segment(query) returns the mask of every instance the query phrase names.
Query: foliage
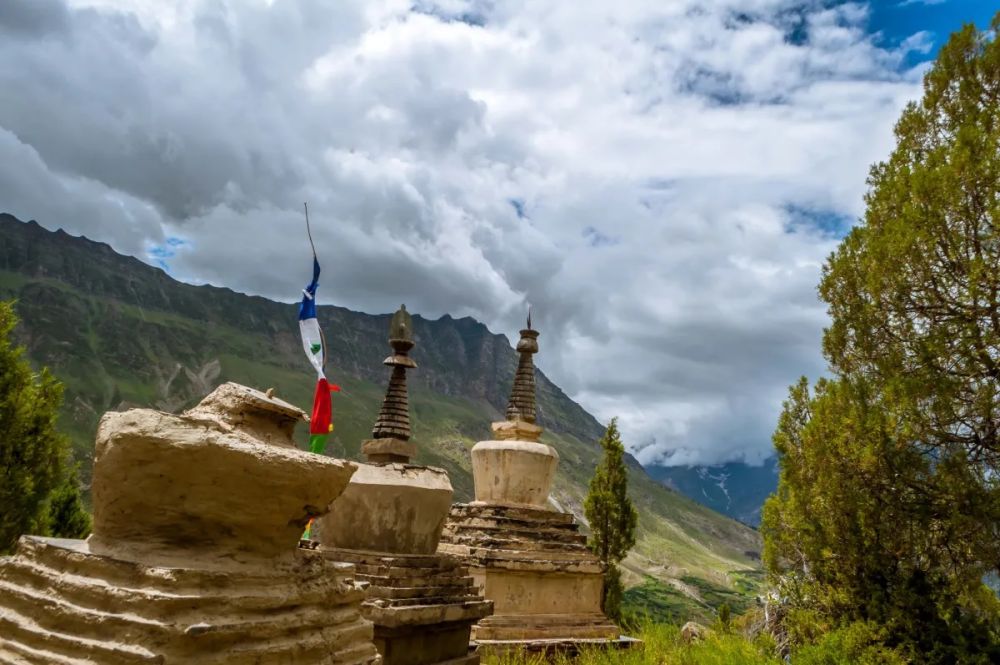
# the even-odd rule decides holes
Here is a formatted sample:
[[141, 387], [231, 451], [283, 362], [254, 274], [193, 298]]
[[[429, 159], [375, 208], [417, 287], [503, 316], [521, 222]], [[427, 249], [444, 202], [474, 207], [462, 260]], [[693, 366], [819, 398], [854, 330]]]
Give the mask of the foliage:
[[[805, 379], [791, 388], [774, 437], [782, 469], [778, 489], [764, 507], [765, 565], [783, 600], [791, 606], [786, 629], [798, 644], [815, 643], [814, 663], [865, 662], [823, 659], [849, 643], [878, 659], [881, 646], [922, 663], [987, 662], [1000, 657], [1000, 618], [996, 596], [983, 587], [983, 575], [1000, 564], [1000, 437], [1000, 232], [1000, 42], [967, 26], [946, 44], [924, 82], [924, 99], [907, 107], [896, 127], [897, 147], [888, 161], [872, 167], [865, 220], [848, 235], [825, 267], [819, 294], [829, 305], [832, 323], [824, 336], [824, 352], [836, 377], [818, 382], [811, 394]], [[1000, 29], [1000, 13], [992, 26]]]
[[620, 572], [617, 565], [635, 544], [638, 514], [628, 494], [628, 476], [624, 461], [624, 449], [617, 427], [617, 419], [612, 419], [599, 443], [604, 453], [591, 479], [584, 505], [585, 514], [591, 529], [588, 544], [591, 549], [607, 567], [605, 575], [602, 608], [610, 618], [620, 620], [623, 589]]
[[718, 609], [717, 616], [717, 625], [720, 630], [726, 631], [730, 630], [732, 623], [732, 612], [729, 604], [724, 602]]
[[66, 538], [85, 538], [91, 531], [91, 518], [85, 507], [81, 493], [76, 469], [74, 467], [61, 484], [54, 491], [50, 497], [48, 514], [48, 531], [54, 536]]
[[816, 643], [804, 646], [795, 653], [794, 660], [795, 665], [905, 665], [910, 661], [901, 653], [884, 645], [885, 631], [870, 623], [862, 622], [855, 622], [822, 635]]
[[56, 430], [57, 413], [61, 402], [62, 386], [45, 369], [37, 376], [23, 357], [24, 349], [14, 345], [11, 338], [17, 322], [12, 303], [0, 301], [0, 507], [0, 552], [10, 551], [20, 535], [27, 532], [48, 533], [50, 523], [50, 497], [59, 489], [60, 502], [56, 525], [80, 531], [84, 524], [74, 511], [82, 509], [76, 484], [69, 485], [68, 464], [70, 452], [68, 440]]

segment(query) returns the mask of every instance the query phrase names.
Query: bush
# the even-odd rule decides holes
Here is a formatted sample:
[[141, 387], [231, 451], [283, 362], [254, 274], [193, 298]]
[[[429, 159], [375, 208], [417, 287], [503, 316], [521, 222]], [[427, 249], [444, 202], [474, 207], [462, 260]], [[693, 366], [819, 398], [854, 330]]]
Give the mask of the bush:
[[856, 622], [823, 635], [816, 643], [802, 647], [794, 653], [791, 660], [796, 665], [906, 665], [910, 661], [899, 652], [884, 645], [885, 631], [872, 624], [863, 622]]

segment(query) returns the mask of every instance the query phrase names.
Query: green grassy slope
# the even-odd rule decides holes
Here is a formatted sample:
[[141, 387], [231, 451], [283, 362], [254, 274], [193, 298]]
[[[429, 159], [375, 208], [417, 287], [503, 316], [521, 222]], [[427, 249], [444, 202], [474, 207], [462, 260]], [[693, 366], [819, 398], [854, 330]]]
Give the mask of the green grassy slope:
[[[16, 333], [35, 364], [48, 366], [67, 385], [62, 424], [73, 440], [85, 480], [89, 477], [94, 432], [101, 413], [140, 405], [175, 411], [191, 406], [218, 383], [230, 380], [265, 389], [273, 386], [280, 397], [308, 409], [314, 377], [299, 347], [295, 306], [239, 294], [227, 289], [181, 284], [158, 269], [112, 251], [108, 246], [0, 215], [0, 299], [16, 298], [23, 323]], [[459, 501], [472, 496], [469, 448], [489, 435], [489, 423], [500, 418], [517, 363], [509, 340], [470, 318], [429, 320], [414, 316], [416, 346], [412, 354], [421, 367], [410, 374], [410, 397], [418, 461], [448, 469]], [[677, 592], [682, 612], [701, 613], [718, 604], [706, 590], [721, 589], [748, 596], [744, 579], [758, 569], [759, 538], [757, 533], [656, 483], [635, 463], [631, 470], [631, 491], [640, 513], [640, 541], [626, 562], [626, 582], [647, 589], [651, 581]], [[331, 359], [330, 378], [344, 389], [334, 397], [336, 427], [326, 454], [357, 459], [361, 441], [368, 436], [381, 400], [388, 371], [380, 362], [387, 354], [388, 315], [375, 316], [325, 305], [318, 314], [327, 336]], [[538, 372], [539, 422], [547, 429], [543, 440], [558, 449], [561, 459], [553, 497], [562, 506], [580, 516], [588, 481], [601, 451], [595, 442], [603, 431], [599, 423]]]

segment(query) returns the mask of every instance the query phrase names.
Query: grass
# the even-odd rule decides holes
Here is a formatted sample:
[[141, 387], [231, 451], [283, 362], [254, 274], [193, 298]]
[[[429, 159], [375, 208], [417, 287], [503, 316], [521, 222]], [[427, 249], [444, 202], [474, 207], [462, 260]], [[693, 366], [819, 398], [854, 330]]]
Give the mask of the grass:
[[638, 636], [643, 641], [641, 645], [630, 649], [612, 650], [595, 648], [585, 649], [575, 656], [560, 654], [549, 656], [512, 651], [485, 654], [482, 661], [484, 665], [542, 665], [548, 663], [586, 665], [779, 665], [783, 662], [773, 655], [773, 645], [764, 639], [753, 643], [739, 634], [713, 631], [702, 640], [689, 644], [682, 639], [680, 629], [676, 626], [648, 624], [642, 627]]

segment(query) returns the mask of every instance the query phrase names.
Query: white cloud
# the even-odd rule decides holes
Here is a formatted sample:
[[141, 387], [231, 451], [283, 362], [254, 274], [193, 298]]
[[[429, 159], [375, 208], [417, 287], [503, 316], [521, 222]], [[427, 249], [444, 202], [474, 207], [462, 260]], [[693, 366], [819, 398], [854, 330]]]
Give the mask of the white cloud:
[[304, 279], [301, 201], [309, 200], [331, 300], [365, 311], [389, 311], [401, 301], [426, 316], [469, 314], [513, 336], [530, 301], [543, 334], [539, 365], [601, 419], [618, 414], [627, 440], [644, 461], [713, 462], [764, 454], [785, 387], [799, 375], [822, 372], [819, 341], [826, 314], [814, 295], [820, 265], [836, 243], [831, 233], [860, 215], [867, 167], [891, 149], [891, 126], [904, 102], [918, 95], [918, 72], [901, 70], [907, 50], [921, 51], [927, 41], [915, 35], [896, 50], [880, 49], [865, 32], [865, 5], [785, 0], [621, 0], [617, 2], [463, 1], [186, 0], [178, 3], [124, 0], [38, 0], [30, 9], [0, 9], [0, 208], [103, 240], [137, 255], [179, 236], [169, 258], [172, 274], [284, 299], [295, 298]]

